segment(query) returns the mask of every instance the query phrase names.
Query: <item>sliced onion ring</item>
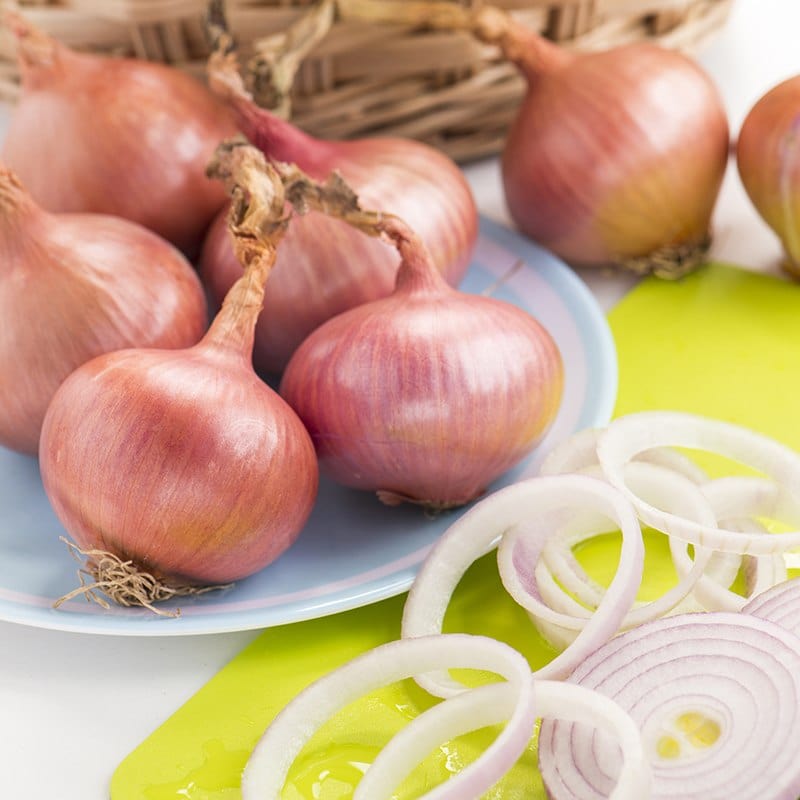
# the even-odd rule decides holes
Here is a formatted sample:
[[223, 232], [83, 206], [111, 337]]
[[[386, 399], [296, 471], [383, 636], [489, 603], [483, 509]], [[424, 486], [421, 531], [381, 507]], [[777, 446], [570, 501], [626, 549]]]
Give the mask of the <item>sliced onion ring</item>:
[[[543, 547], [539, 542], [543, 532], [535, 530], [536, 539], [531, 543], [532, 530], [520, 527], [505, 536], [498, 546], [498, 562], [502, 580], [508, 593], [538, 621], [570, 630], [583, 629], [590, 625], [600, 625], [598, 618], [605, 618], [601, 608], [605, 591], [597, 599], [597, 611], [591, 613], [574, 603], [568, 607], [575, 613], [562, 613], [545, 604], [540, 595], [543, 588], [552, 596], [555, 581], [537, 587], [536, 559]], [[626, 476], [641, 496], [652, 497], [686, 517], [708, 524], [715, 524], [715, 517], [711, 505], [697, 486], [682, 474], [652, 463], [637, 462], [626, 465]], [[674, 586], [654, 601], [631, 608], [620, 622], [619, 628], [628, 628], [659, 617], [669, 612], [689, 594], [702, 573], [713, 553], [704, 549], [699, 551], [691, 570]], [[564, 663], [575, 666], [574, 656], [583, 650], [576, 636], [576, 652], [570, 648], [536, 674], [543, 676], [558, 675]], [[569, 540], [583, 538], [570, 531]], [[596, 648], [602, 641], [593, 640]], [[625, 533], [623, 529], [623, 549], [625, 545]], [[637, 536], [642, 536], [637, 526]]]
[[[566, 475], [534, 478], [505, 487], [482, 500], [450, 526], [426, 559], [411, 589], [404, 608], [401, 634], [406, 638], [441, 633], [445, 613], [454, 590], [469, 566], [496, 545], [499, 539], [530, 519], [537, 520], [537, 529], [547, 533], [538, 521], [550, 515], [560, 519], [566, 512], [606, 516], [622, 531], [622, 546], [617, 572], [594, 616], [584, 627], [575, 644], [543, 669], [540, 677], [566, 675], [589, 652], [613, 635], [633, 601], [641, 581], [644, 550], [638, 522], [630, 504], [607, 483], [587, 476]], [[416, 675], [417, 683], [435, 696], [448, 697], [463, 690], [464, 686], [446, 674]]]
[[[444, 701], [423, 713], [398, 733], [380, 752], [361, 781], [366, 797], [384, 796], [386, 785], [395, 787], [438, 745], [475, 730], [505, 721], [511, 714], [517, 700], [513, 687], [508, 684], [494, 684], [465, 692]], [[613, 733], [622, 750], [623, 762], [618, 780], [610, 796], [610, 800], [640, 800], [648, 796], [651, 780], [649, 764], [644, 755], [640, 732], [630, 716], [613, 701], [599, 693], [573, 684], [535, 679], [534, 686], [537, 708], [540, 716], [585, 723]], [[461, 800], [477, 800], [477, 796], [464, 796]]]
[[[800, 766], [791, 743], [800, 737], [800, 639], [773, 623], [743, 614], [711, 612], [666, 617], [617, 636], [589, 657], [568, 680], [607, 695], [629, 713], [639, 727], [653, 774], [652, 799], [706, 800], [732, 798], [739, 800], [795, 800], [800, 794]], [[582, 726], [544, 720], [539, 737], [540, 767], [549, 792], [559, 800], [606, 797], [619, 769], [620, 758], [616, 742]]]
[[800, 546], [800, 530], [764, 536], [732, 531], [687, 520], [658, 508], [644, 501], [625, 482], [625, 466], [640, 453], [653, 447], [674, 446], [707, 450], [751, 466], [773, 478], [776, 487], [769, 515], [800, 528], [800, 455], [790, 448], [768, 437], [735, 424], [680, 412], [641, 412], [616, 419], [600, 434], [597, 449], [598, 457], [607, 479], [633, 503], [642, 521], [654, 528], [691, 544], [725, 552], [753, 555], [769, 555]]
[[[445, 783], [421, 796], [428, 800], [458, 800], [465, 797], [479, 797], [506, 773], [524, 751], [532, 734], [536, 714], [530, 668], [523, 656], [509, 646], [491, 638], [464, 634], [445, 634], [437, 636], [394, 641], [371, 650], [321, 678], [301, 692], [274, 718], [255, 747], [244, 769], [241, 786], [243, 800], [279, 800], [290, 767], [318, 727], [337, 711], [361, 696], [389, 684], [422, 673], [447, 667], [487, 670], [505, 677], [511, 690], [516, 695], [513, 710], [504, 729], [478, 759]], [[379, 785], [374, 780], [367, 784], [370, 794], [362, 790], [363, 779], [354, 794], [353, 800], [382, 800], [391, 796], [393, 786]]]

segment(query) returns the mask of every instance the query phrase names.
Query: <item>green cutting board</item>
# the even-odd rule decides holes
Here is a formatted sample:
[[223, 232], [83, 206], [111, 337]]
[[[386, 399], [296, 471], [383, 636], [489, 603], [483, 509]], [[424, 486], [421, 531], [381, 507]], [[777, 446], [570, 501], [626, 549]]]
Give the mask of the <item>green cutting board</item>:
[[[743, 424], [800, 449], [800, 426], [796, 420], [800, 390], [800, 286], [724, 265], [712, 264], [677, 282], [646, 279], [608, 315], [618, 350], [620, 384], [615, 415], [646, 409], [675, 409], [699, 413]], [[272, 717], [304, 686], [363, 651], [399, 636], [403, 596], [328, 618], [267, 629], [144, 742], [117, 768], [112, 781], [112, 800], [238, 800], [239, 775], [257, 739]], [[350, 706], [317, 734], [295, 765], [284, 793], [285, 800], [347, 800], [363, 770], [383, 743], [412, 716], [431, 704], [431, 699], [408, 680]], [[525, 614], [503, 593], [490, 555], [475, 565], [460, 585], [446, 621], [447, 630], [483, 633], [505, 640], [526, 654], [534, 668], [550, 659], [554, 652], [537, 636]], [[494, 731], [483, 731], [445, 745], [424, 762], [397, 795], [398, 800], [416, 797], [472, 758], [492, 739]], [[488, 797], [498, 800], [544, 800], [536, 769], [534, 741], [516, 767]], [[660, 593], [675, 579], [664, 537], [648, 532], [644, 598]], [[609, 580], [614, 570], [617, 541], [606, 536], [578, 554], [597, 580]]]

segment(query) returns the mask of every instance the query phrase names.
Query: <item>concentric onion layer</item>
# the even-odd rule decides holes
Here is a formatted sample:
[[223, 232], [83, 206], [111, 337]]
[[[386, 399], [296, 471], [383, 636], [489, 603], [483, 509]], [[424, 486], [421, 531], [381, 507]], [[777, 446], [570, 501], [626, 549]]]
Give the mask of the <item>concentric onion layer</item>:
[[[800, 764], [791, 745], [800, 735], [800, 639], [772, 622], [743, 614], [712, 612], [674, 616], [655, 621], [616, 637], [583, 662], [568, 680], [608, 696], [629, 713], [641, 731], [653, 774], [652, 800], [682, 798], [686, 800], [795, 800], [800, 794]], [[607, 797], [619, 771], [621, 758], [617, 744], [600, 732], [580, 725], [545, 719], [539, 736], [540, 768], [549, 793], [559, 800], [586, 800]]]
[[755, 597], [741, 609], [744, 612], [773, 622], [788, 630], [796, 635], [800, 636], [800, 577], [777, 584]]

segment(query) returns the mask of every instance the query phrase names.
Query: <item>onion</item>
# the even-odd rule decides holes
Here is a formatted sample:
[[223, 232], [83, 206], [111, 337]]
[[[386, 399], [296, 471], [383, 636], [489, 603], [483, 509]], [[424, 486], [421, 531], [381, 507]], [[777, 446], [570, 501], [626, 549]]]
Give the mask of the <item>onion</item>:
[[[791, 745], [800, 734], [800, 639], [772, 623], [743, 614], [712, 612], [669, 617], [651, 622], [619, 636], [591, 655], [572, 675], [569, 681], [609, 696], [630, 714], [641, 732], [652, 771], [652, 800], [679, 798], [703, 800], [751, 799], [794, 800], [800, 793], [800, 768]], [[605, 797], [611, 789], [620, 765], [618, 745], [601, 733], [580, 725], [544, 720], [539, 737], [540, 768], [550, 796], [563, 800]]]
[[800, 197], [800, 74], [784, 81], [771, 89], [756, 102], [745, 118], [739, 133], [736, 148], [737, 166], [744, 188], [759, 214], [780, 239], [786, 256], [783, 266], [789, 274], [800, 278], [800, 214], [798, 203]]
[[133, 220], [153, 230], [192, 256], [197, 252], [210, 221], [227, 199], [221, 186], [205, 177], [205, 167], [217, 144], [237, 130], [226, 108], [200, 82], [173, 67], [140, 60], [77, 53], [38, 30], [16, 13], [6, 12], [5, 20], [18, 39], [18, 59], [22, 77], [22, 96], [12, 116], [3, 146], [3, 158], [17, 173], [39, 203], [50, 211], [107, 213]]
[[261, 306], [265, 280], [274, 262], [276, 241], [285, 225], [281, 182], [251, 147], [221, 146], [214, 172], [227, 180], [234, 197], [231, 226], [246, 273], [233, 287], [207, 333], [196, 346], [181, 350], [128, 349], [96, 358], [73, 372], [56, 393], [45, 418], [39, 452], [44, 487], [59, 519], [87, 557], [87, 566], [98, 586], [75, 590], [84, 593], [99, 588], [118, 602], [146, 605], [195, 585], [218, 584], [243, 578], [275, 559], [294, 541], [310, 513], [317, 491], [318, 471], [312, 443], [296, 414], [252, 371], [251, 356], [254, 325]]
[[[546, 540], [565, 523], [587, 521], [596, 525], [598, 516], [604, 518], [622, 531], [622, 548], [616, 573], [591, 620], [576, 621], [540, 607], [537, 612], [556, 624], [583, 628], [572, 645], [535, 674], [540, 678], [562, 677], [569, 673], [586, 655], [609, 639], [618, 629], [633, 602], [641, 580], [643, 565], [643, 545], [639, 526], [630, 504], [614, 489], [602, 481], [581, 474], [533, 478], [501, 489], [482, 500], [450, 526], [426, 559], [410, 591], [403, 613], [402, 636], [411, 637], [440, 633], [451, 596], [470, 565], [499, 544], [498, 560], [505, 588], [514, 580], [514, 597], [530, 586], [524, 567], [533, 564]], [[462, 685], [446, 674], [416, 676], [417, 683], [432, 694], [446, 698], [463, 689]], [[529, 535], [532, 530], [536, 535], [536, 541]]]
[[[354, 187], [365, 207], [389, 211], [403, 218], [427, 245], [435, 264], [453, 287], [459, 283], [468, 266], [477, 235], [477, 212], [468, 184], [456, 165], [441, 153], [422, 143], [404, 139], [380, 138], [341, 142], [317, 140], [266, 110], [256, 107], [244, 88], [231, 57], [214, 56], [210, 65], [210, 85], [231, 104], [243, 133], [272, 160], [294, 163], [316, 179], [322, 179], [335, 169]], [[364, 237], [337, 221], [312, 211], [304, 218], [295, 220], [282, 244], [263, 313], [257, 327], [254, 357], [257, 368], [264, 372], [280, 373], [296, 348], [307, 335], [330, 317], [360, 304], [391, 294], [399, 261], [396, 250], [382, 242]], [[220, 299], [241, 272], [226, 236], [223, 212], [214, 223], [204, 246], [199, 268], [213, 298]]]
[[800, 578], [782, 581], [752, 598], [743, 608], [743, 612], [768, 620], [777, 624], [794, 634], [800, 637]]
[[453, 2], [399, 3], [386, 0], [340, 0], [345, 15], [450, 29], [466, 29], [483, 42], [499, 46], [504, 56], [518, 67], [529, 86], [504, 147], [501, 166], [505, 196], [513, 220], [524, 233], [575, 265], [618, 264], [636, 271], [676, 277], [703, 262], [708, 249], [710, 220], [726, 167], [729, 147], [728, 123], [722, 101], [710, 78], [689, 57], [647, 42], [631, 43], [600, 52], [570, 52], [551, 43], [495, 7], [480, 4], [475, 11]]
[[289, 194], [295, 205], [321, 209], [372, 236], [380, 236], [395, 245], [402, 259], [393, 294], [342, 313], [312, 332], [292, 356], [280, 384], [280, 393], [295, 410], [313, 437], [322, 469], [342, 485], [376, 492], [382, 501], [391, 505], [406, 501], [437, 509], [462, 505], [482, 494], [488, 485], [530, 453], [553, 421], [560, 403], [563, 384], [563, 364], [553, 338], [533, 317], [514, 305], [489, 297], [464, 294], [449, 286], [437, 271], [426, 248], [407, 224], [394, 215], [361, 211], [356, 197], [338, 177], [321, 187], [296, 170]]
[[[477, 760], [436, 788], [421, 796], [427, 800], [462, 800], [479, 797], [510, 769], [525, 749], [532, 734], [535, 719], [534, 692], [527, 663], [521, 655], [506, 645], [485, 637], [454, 634], [390, 642], [366, 653], [320, 679], [300, 693], [278, 714], [259, 741], [245, 766], [241, 784], [243, 800], [278, 800], [290, 766], [317, 728], [335, 712], [364, 694], [415, 674], [447, 666], [493, 671], [505, 677], [516, 701], [513, 705], [506, 703], [508, 723], [498, 737]], [[353, 800], [388, 800], [392, 795], [395, 780], [403, 776], [384, 761], [379, 767], [378, 780], [371, 777], [369, 767], [353, 796]], [[423, 730], [430, 719], [424, 714], [410, 725], [421, 722]]]
[[764, 556], [780, 553], [800, 545], [800, 530], [764, 536], [757, 532], [728, 530], [685, 519], [655, 506], [642, 498], [626, 483], [624, 466], [642, 451], [661, 446], [674, 446], [706, 450], [737, 461], [767, 474], [772, 480], [756, 479], [738, 476], [727, 478], [734, 485], [750, 485], [751, 492], [731, 493], [724, 517], [729, 519], [751, 515], [754, 505], [760, 509], [760, 515], [787, 522], [800, 529], [800, 454], [771, 438], [732, 423], [681, 412], [651, 411], [632, 414], [614, 420], [600, 436], [597, 455], [607, 479], [633, 503], [641, 520], [646, 524], [690, 544], [730, 553]]
[[47, 213], [36, 204], [11, 171], [0, 164], [0, 316], [3, 320], [0, 334], [0, 443], [15, 450], [36, 454], [44, 413], [59, 385], [75, 369], [99, 354], [130, 347], [183, 348], [198, 342], [207, 325], [206, 301], [199, 281], [188, 261], [163, 239], [133, 223], [106, 215]]

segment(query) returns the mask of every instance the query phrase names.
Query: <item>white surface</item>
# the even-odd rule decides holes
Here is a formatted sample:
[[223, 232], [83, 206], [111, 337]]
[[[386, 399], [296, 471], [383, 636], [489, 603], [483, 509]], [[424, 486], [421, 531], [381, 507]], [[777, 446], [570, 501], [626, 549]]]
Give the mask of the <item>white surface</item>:
[[[109, 796], [109, 780], [118, 763], [258, 633], [254, 632], [177, 638], [132, 639], [53, 632], [0, 622], [0, 796], [36, 800], [102, 800]], [[754, 101], [775, 82], [800, 72], [800, 52], [795, 41], [800, 25], [800, 5], [791, 0], [738, 0], [725, 30], [700, 57], [722, 91], [734, 133]], [[776, 239], [755, 214], [741, 188], [734, 168], [730, 168], [716, 216], [715, 256], [758, 270], [774, 271], [781, 252]], [[498, 221], [507, 221], [495, 160], [470, 166], [467, 170], [482, 212]], [[582, 273], [606, 309], [611, 306], [628, 282], [587, 272]]]

